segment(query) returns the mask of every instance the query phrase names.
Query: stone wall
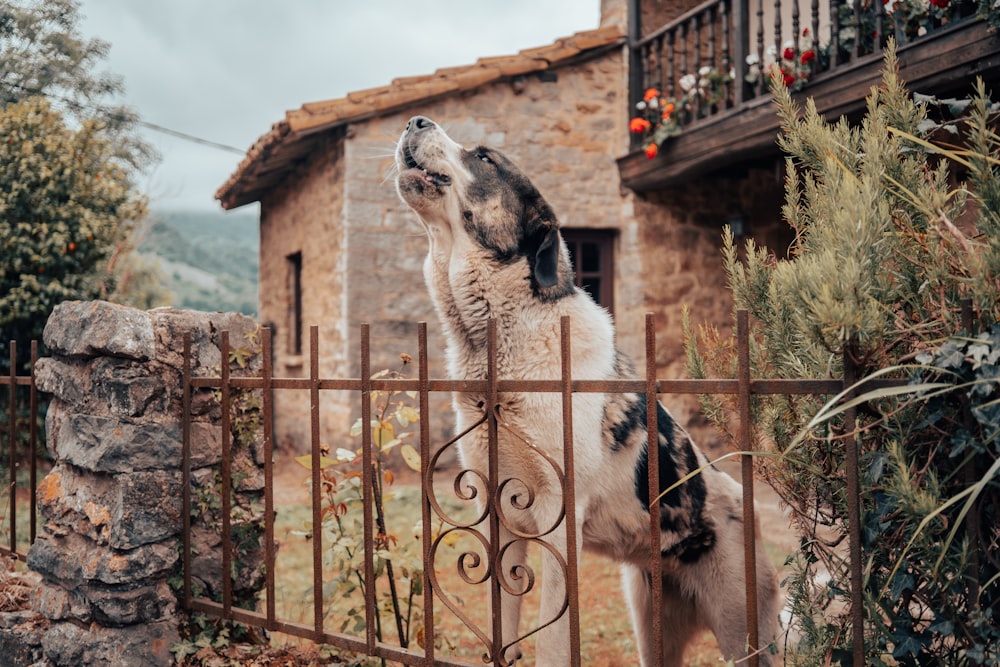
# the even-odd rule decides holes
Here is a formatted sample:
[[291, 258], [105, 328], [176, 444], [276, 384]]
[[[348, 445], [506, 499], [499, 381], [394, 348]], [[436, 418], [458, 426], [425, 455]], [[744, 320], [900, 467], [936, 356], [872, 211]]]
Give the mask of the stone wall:
[[[21, 615], [0, 624], [0, 665], [121, 666], [172, 664], [171, 648], [179, 639], [179, 623], [183, 620], [174, 586], [179, 579], [182, 524], [182, 335], [192, 332], [193, 374], [218, 376], [221, 366], [219, 331], [230, 330], [233, 347], [247, 344], [245, 334], [256, 331], [256, 323], [239, 314], [205, 314], [164, 309], [143, 312], [103, 302], [66, 302], [56, 307], [45, 328], [44, 339], [51, 356], [39, 361], [35, 371], [39, 390], [53, 394], [46, 418], [47, 444], [54, 466], [38, 487], [39, 533], [28, 553], [28, 566], [42, 577], [32, 601], [34, 616]], [[196, 498], [219, 498], [216, 470], [221, 458], [220, 410], [211, 390], [201, 390], [192, 397], [192, 484]], [[195, 590], [211, 596], [221, 590], [221, 562], [217, 516], [196, 503], [194, 514]], [[263, 453], [257, 441], [233, 445], [233, 465], [241, 481], [234, 495], [235, 516], [261, 498]], [[240, 576], [233, 589], [242, 600], [252, 600], [259, 585], [260, 544], [240, 555]], [[260, 520], [243, 512], [244, 520]]]

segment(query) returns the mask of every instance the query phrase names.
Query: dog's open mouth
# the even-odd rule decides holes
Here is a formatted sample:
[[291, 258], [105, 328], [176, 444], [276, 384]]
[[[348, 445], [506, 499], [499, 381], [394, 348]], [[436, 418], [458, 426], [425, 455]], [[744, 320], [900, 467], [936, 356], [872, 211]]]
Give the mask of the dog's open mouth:
[[445, 174], [431, 171], [422, 165], [415, 159], [409, 146], [404, 146], [403, 151], [403, 156], [406, 167], [410, 169], [416, 169], [422, 172], [423, 177], [429, 184], [441, 187], [451, 185], [451, 177]]

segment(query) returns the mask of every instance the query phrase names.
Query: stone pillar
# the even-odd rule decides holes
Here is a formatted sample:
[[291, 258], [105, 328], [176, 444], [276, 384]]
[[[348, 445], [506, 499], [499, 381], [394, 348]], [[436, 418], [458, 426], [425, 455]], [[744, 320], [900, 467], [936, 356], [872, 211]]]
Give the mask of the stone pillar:
[[[43, 664], [82, 666], [172, 665], [171, 647], [179, 640], [180, 543], [182, 530], [182, 335], [191, 331], [194, 375], [219, 375], [220, 366], [219, 331], [230, 330], [234, 348], [245, 344], [244, 335], [257, 329], [255, 323], [241, 314], [209, 314], [161, 309], [145, 312], [102, 302], [66, 302], [56, 307], [45, 329], [44, 338], [50, 357], [39, 361], [36, 372], [39, 389], [53, 394], [46, 421], [47, 445], [55, 464], [37, 490], [42, 529], [28, 553], [28, 565], [43, 579], [33, 599], [33, 609], [48, 621], [33, 650]], [[221, 460], [219, 408], [210, 390], [195, 394], [197, 421], [191, 428], [195, 479], [204, 481], [200, 493], [219, 493], [213, 467]], [[197, 581], [198, 591], [215, 591], [222, 576], [218, 533], [203, 526], [196, 554], [205, 574]], [[240, 477], [240, 489], [254, 493], [263, 489], [259, 448], [253, 446], [256, 461]], [[252, 588], [260, 579], [251, 575], [236, 590]]]

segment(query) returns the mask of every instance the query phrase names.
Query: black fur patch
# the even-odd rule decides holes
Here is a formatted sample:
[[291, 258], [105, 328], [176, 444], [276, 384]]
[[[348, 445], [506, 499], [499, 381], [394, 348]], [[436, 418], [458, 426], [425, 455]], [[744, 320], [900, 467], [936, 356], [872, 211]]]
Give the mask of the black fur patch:
[[[468, 201], [463, 203], [470, 215], [465, 215], [465, 229], [476, 241], [479, 246], [490, 251], [493, 261], [506, 265], [523, 258], [527, 259], [530, 271], [528, 275], [534, 296], [544, 301], [558, 300], [575, 292], [572, 270], [557, 254], [556, 272], [554, 277], [546, 273], [546, 284], [541, 284], [536, 275], [536, 259], [540, 250], [551, 249], [550, 231], [558, 227], [554, 212], [526, 175], [503, 154], [484, 146], [465, 152], [463, 160], [465, 166], [474, 177], [465, 193]], [[490, 207], [489, 220], [483, 220], [475, 213], [476, 208]], [[554, 251], [559, 252], [558, 243]]]
[[661, 556], [665, 558], [676, 558], [685, 564], [693, 564], [716, 545], [716, 534], [712, 527], [701, 522], [695, 532], [669, 548], [662, 551]]
[[[683, 431], [678, 429], [672, 418], [662, 405], [657, 402], [658, 450], [658, 488], [661, 493], [675, 484], [680, 478], [697, 469], [700, 464], [692, 443]], [[661, 498], [660, 505], [662, 509], [660, 519], [661, 531], [693, 530], [703, 522], [702, 518], [707, 492], [704, 477], [696, 475], [684, 483], [669, 491]], [[637, 460], [634, 473], [634, 485], [635, 493], [644, 510], [649, 511], [649, 467], [647, 443], [644, 437], [642, 447]], [[627, 414], [641, 420], [640, 429], [645, 433], [645, 395], [637, 395], [637, 401], [630, 406]]]
[[[640, 400], [635, 400], [629, 403], [621, 420], [611, 425], [611, 451], [616, 452], [626, 448], [630, 437], [637, 431], [645, 432], [646, 405], [644, 397]], [[642, 457], [646, 456], [644, 451]], [[605, 413], [607, 417], [607, 407]]]
[[[658, 487], [661, 492], [677, 482], [679, 478], [677, 462], [674, 455], [674, 444], [673, 440], [674, 424], [673, 420], [662, 406], [657, 403], [657, 418], [659, 434], [658, 459]], [[645, 442], [636, 463], [634, 479], [635, 492], [644, 510], [649, 511], [649, 471], [648, 448]], [[682, 499], [682, 486], [672, 490], [661, 499], [661, 504], [676, 508], [680, 507]], [[629, 411], [633, 413], [635, 404], [641, 406], [643, 430], [645, 425], [645, 394], [639, 394], [638, 399]], [[665, 514], [662, 519], [668, 519]]]

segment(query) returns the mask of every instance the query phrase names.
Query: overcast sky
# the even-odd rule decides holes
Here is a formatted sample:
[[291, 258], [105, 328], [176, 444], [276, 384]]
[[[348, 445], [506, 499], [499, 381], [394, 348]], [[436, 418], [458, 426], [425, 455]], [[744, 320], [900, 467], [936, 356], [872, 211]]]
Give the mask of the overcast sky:
[[[389, 84], [396, 77], [428, 74], [439, 68], [472, 64], [480, 57], [510, 54], [599, 26], [600, 0], [318, 0], [81, 0], [82, 36], [100, 38], [112, 44], [105, 68], [125, 78], [125, 103], [140, 113], [144, 121], [245, 151], [290, 109], [308, 102], [339, 98], [352, 91]], [[145, 135], [163, 157], [143, 183], [155, 210], [222, 210], [212, 196], [238, 165], [242, 156], [144, 129]]]

